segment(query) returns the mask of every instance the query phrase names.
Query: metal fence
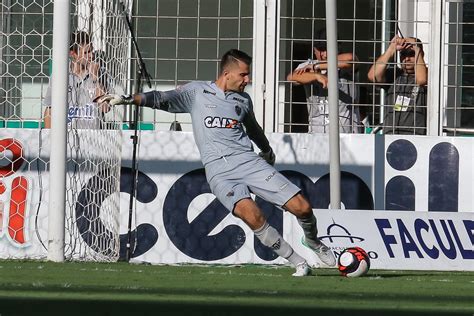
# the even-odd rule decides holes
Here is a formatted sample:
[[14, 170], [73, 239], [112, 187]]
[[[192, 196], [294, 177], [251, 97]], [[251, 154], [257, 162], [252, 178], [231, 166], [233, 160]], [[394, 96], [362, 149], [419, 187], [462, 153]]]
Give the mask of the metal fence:
[[[219, 58], [228, 48], [239, 48], [254, 55], [252, 75], [253, 81], [248, 89], [255, 101], [257, 117], [267, 132], [308, 132], [308, 119], [307, 88], [291, 83], [287, 77], [297, 65], [314, 57], [313, 48], [317, 40], [316, 32], [325, 25], [325, 0], [158, 0], [154, 1], [135, 1], [132, 12], [136, 36], [148, 69], [153, 78], [153, 89], [171, 89], [189, 80], [213, 80], [217, 75]], [[351, 52], [357, 58], [349, 75], [351, 87], [359, 91], [359, 98], [348, 104], [349, 112], [360, 111], [361, 133], [370, 133], [384, 122], [384, 118], [393, 106], [386, 101], [386, 93], [381, 84], [371, 82], [367, 75], [375, 60], [386, 50], [394, 34], [417, 37], [422, 41], [428, 73], [426, 104], [426, 133], [433, 135], [470, 135], [474, 129], [474, 113], [472, 103], [474, 96], [474, 21], [474, 2], [454, 0], [338, 0], [338, 35], [340, 52]], [[48, 82], [50, 71], [52, 19], [52, 0], [4, 0], [0, 5], [0, 110], [2, 126], [40, 127], [43, 110], [41, 104]], [[191, 130], [189, 116], [145, 110], [142, 117], [144, 127], [163, 130], [169, 129], [173, 121], [180, 121], [183, 130]], [[132, 92], [135, 84], [135, 56], [132, 51], [130, 79]], [[401, 66], [398, 57], [390, 61], [391, 66]]]
[[445, 1], [444, 6], [446, 16], [443, 22], [443, 38], [441, 48], [442, 63], [441, 84], [441, 91], [442, 111], [441, 115], [443, 131], [451, 135], [474, 134], [474, 1]]

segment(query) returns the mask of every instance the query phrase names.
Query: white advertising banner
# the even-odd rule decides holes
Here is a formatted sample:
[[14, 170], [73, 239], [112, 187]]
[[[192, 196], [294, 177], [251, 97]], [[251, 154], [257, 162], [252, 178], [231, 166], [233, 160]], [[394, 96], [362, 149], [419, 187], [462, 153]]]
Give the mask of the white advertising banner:
[[336, 211], [322, 210], [316, 212], [318, 218], [319, 234], [326, 244], [338, 254], [344, 248], [358, 246], [366, 250], [371, 258], [371, 266], [375, 268], [390, 269], [445, 270], [474, 270], [474, 223], [472, 213], [428, 212], [376, 211]]
[[[293, 134], [269, 134], [270, 142], [277, 156], [276, 168], [301, 188], [315, 210], [320, 235], [337, 255], [343, 248], [356, 245], [365, 249], [371, 257], [373, 269], [451, 270], [474, 270], [474, 203], [473, 172], [474, 144], [470, 138], [377, 136], [371, 135], [341, 135], [341, 197], [344, 211], [329, 211], [329, 148], [327, 135]], [[254, 239], [252, 232], [238, 219], [229, 214], [210, 192], [192, 134], [183, 132], [150, 132], [141, 132], [138, 159], [138, 183], [133, 220], [133, 260], [170, 264], [177, 263], [221, 263], [225, 264], [264, 263], [278, 264], [285, 262]], [[42, 258], [46, 257], [47, 223], [49, 175], [48, 170], [49, 152], [48, 131], [5, 129], [0, 131], [1, 167], [0, 199], [2, 219], [0, 223], [0, 258]], [[290, 244], [313, 264], [318, 264], [314, 255], [300, 244], [302, 232], [295, 219], [267, 202], [256, 198], [258, 204], [266, 214], [271, 225], [281, 231]], [[124, 256], [129, 207], [131, 173], [132, 143], [126, 131], [122, 148], [121, 195], [120, 219], [121, 231], [121, 255]]]

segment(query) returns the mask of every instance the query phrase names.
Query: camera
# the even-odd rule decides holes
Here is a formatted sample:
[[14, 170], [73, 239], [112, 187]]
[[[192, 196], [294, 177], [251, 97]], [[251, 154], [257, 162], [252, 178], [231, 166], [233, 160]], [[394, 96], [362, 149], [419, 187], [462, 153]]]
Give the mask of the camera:
[[406, 58], [410, 57], [414, 57], [415, 55], [415, 51], [413, 49], [409, 48], [406, 48], [400, 51], [400, 59], [403, 60]]

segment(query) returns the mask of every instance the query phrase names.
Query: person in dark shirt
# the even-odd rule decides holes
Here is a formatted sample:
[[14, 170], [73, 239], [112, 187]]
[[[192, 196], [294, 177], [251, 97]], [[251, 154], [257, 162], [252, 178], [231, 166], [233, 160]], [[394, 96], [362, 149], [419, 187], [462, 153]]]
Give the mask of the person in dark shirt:
[[[384, 84], [379, 87], [387, 91], [385, 99], [386, 112], [384, 117], [383, 130], [384, 134], [409, 134], [426, 135], [427, 93], [427, 68], [424, 59], [424, 55], [422, 43], [419, 39], [412, 37], [406, 38], [395, 36], [391, 41], [390, 45], [383, 55], [381, 55], [370, 68], [368, 74], [368, 78], [371, 82]], [[396, 55], [399, 51], [401, 67], [392, 67], [388, 65]]]

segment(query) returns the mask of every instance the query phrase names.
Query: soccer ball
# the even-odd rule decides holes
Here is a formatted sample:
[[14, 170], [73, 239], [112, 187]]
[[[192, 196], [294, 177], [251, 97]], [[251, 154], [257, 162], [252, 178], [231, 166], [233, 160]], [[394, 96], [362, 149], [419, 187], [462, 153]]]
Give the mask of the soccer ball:
[[340, 255], [338, 259], [338, 269], [343, 276], [350, 277], [358, 277], [363, 275], [367, 273], [370, 267], [370, 259], [366, 251], [359, 247], [351, 247], [345, 249]]

